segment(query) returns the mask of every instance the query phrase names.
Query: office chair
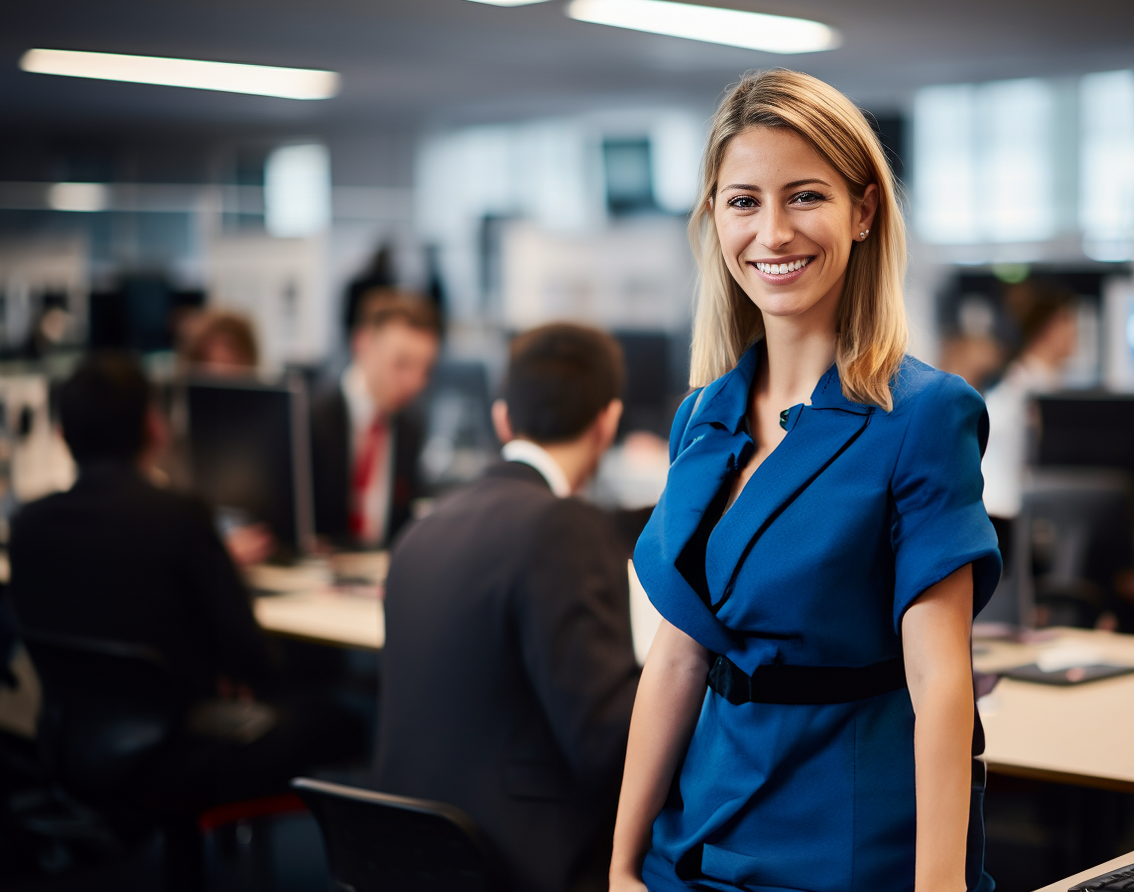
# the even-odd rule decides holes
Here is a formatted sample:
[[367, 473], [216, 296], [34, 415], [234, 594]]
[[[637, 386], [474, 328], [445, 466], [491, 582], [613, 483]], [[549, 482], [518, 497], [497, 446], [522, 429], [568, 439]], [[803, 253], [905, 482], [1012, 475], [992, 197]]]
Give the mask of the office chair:
[[24, 629], [21, 634], [41, 683], [43, 694], [38, 730], [39, 752], [51, 774], [76, 795], [94, 804], [114, 806], [124, 788], [155, 753], [170, 739], [186, 706], [172, 684], [163, 656], [146, 646]]
[[304, 800], [316, 818], [324, 840], [330, 873], [337, 888], [356, 892], [494, 892], [503, 888], [494, 854], [473, 821], [457, 808], [446, 804], [373, 792], [305, 778], [292, 780], [292, 789]]
[[46, 632], [24, 628], [20, 632], [40, 681], [43, 695], [38, 728], [38, 754], [49, 775], [61, 788], [64, 801], [73, 796], [79, 809], [89, 805], [123, 842], [160, 828], [165, 838], [166, 867], [171, 889], [201, 889], [203, 836], [228, 824], [302, 809], [302, 804], [290, 794], [225, 804], [199, 814], [158, 811], [140, 800], [145, 769], [182, 733], [190, 707], [177, 689], [162, 654], [143, 645]]

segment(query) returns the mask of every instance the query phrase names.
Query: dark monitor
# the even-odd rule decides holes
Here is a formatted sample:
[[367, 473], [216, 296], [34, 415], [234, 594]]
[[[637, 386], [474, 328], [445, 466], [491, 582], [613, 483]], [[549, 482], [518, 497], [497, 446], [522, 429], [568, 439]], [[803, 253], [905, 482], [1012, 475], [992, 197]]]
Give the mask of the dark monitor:
[[1041, 467], [1114, 468], [1134, 474], [1134, 395], [1099, 394], [1058, 394], [1037, 396], [1038, 421], [1035, 463]]
[[306, 394], [301, 379], [294, 375], [282, 384], [267, 384], [253, 380], [193, 379], [186, 386], [190, 474], [195, 493], [217, 509], [221, 517], [239, 523], [267, 523], [286, 557], [309, 552], [314, 538], [312, 486], [310, 476]]

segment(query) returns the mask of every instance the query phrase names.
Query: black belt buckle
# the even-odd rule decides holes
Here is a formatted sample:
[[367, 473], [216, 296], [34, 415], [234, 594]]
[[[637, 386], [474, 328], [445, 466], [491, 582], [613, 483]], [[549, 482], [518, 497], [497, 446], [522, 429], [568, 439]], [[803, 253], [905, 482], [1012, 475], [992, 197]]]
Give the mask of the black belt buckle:
[[709, 687], [733, 705], [738, 705], [751, 702], [751, 678], [724, 655], [718, 655], [714, 662], [709, 674]]

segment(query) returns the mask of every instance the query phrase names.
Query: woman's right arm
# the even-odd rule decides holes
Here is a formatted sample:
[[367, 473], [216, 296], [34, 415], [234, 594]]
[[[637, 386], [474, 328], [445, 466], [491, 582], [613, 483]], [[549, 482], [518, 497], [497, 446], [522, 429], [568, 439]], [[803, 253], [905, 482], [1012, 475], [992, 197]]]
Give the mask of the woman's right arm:
[[630, 725], [626, 760], [614, 834], [610, 881], [610, 892], [628, 892], [646, 889], [641, 880], [642, 863], [651, 843], [652, 825], [668, 794], [677, 765], [684, 753], [696, 723], [705, 695], [710, 656], [708, 651], [683, 632], [663, 619], [654, 639], [639, 682]]

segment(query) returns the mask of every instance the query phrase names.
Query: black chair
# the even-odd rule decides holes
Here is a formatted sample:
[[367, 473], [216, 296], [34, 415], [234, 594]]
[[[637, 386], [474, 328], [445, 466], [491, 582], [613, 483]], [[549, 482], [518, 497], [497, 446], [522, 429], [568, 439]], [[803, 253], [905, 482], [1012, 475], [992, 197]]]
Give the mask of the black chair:
[[71, 792], [92, 804], [115, 808], [145, 764], [161, 750], [174, 733], [186, 707], [172, 682], [163, 658], [156, 650], [142, 645], [22, 629], [22, 637], [40, 681], [43, 696], [37, 732], [41, 756], [52, 775]]
[[292, 789], [303, 799], [317, 819], [324, 840], [330, 872], [337, 888], [356, 892], [497, 892], [505, 887], [493, 851], [472, 820], [456, 807], [436, 802], [379, 793], [305, 778], [292, 780]]
[[42, 700], [37, 732], [39, 756], [49, 776], [62, 788], [63, 797], [78, 800], [77, 807], [91, 806], [123, 843], [160, 829], [164, 837], [167, 880], [170, 889], [199, 890], [203, 883], [203, 836], [233, 822], [290, 811], [303, 807], [289, 794], [229, 803], [202, 813], [178, 810], [155, 803], [146, 795], [147, 770], [189, 732], [202, 704], [189, 704], [179, 692], [162, 654], [144, 645], [24, 629], [20, 632], [41, 684]]

